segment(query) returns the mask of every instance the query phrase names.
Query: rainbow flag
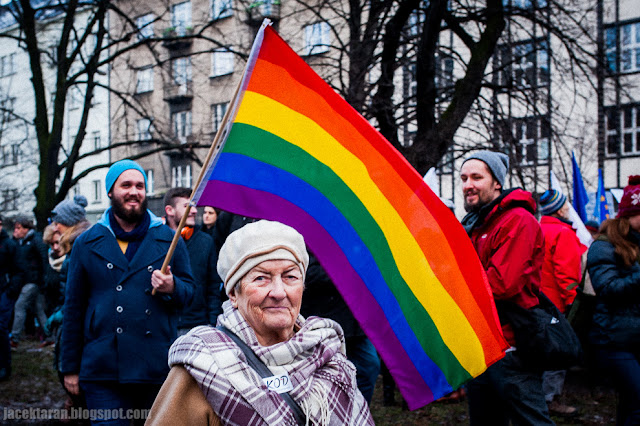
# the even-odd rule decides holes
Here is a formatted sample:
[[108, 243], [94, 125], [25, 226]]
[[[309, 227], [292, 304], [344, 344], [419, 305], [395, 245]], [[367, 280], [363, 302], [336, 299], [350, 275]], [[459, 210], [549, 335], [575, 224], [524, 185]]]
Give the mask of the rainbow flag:
[[333, 90], [268, 25], [264, 24], [257, 36], [227, 130], [223, 149], [211, 161], [192, 198], [200, 205], [211, 205], [241, 215], [279, 221], [293, 227], [302, 233], [309, 248], [318, 258], [388, 367], [410, 409], [416, 409], [452, 391], [503, 357], [507, 344], [503, 338], [486, 276], [472, 245], [461, 225], [428, 187], [414, 168], [356, 111]]

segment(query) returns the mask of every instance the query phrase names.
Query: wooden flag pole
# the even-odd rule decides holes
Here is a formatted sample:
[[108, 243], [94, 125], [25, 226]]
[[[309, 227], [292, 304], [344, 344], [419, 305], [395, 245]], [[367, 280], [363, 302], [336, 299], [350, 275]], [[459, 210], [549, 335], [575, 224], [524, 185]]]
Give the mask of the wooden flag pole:
[[[230, 106], [225, 113], [218, 131], [211, 146], [201, 169], [190, 197], [189, 203], [182, 217], [176, 230], [168, 251], [161, 268], [161, 273], [166, 274], [168, 266], [171, 260], [185, 224], [193, 204], [193, 199], [196, 190], [199, 186], [205, 174], [211, 159], [222, 147], [220, 141], [223, 132], [219, 130], [225, 129], [230, 118], [231, 112], [234, 108], [237, 97], [244, 79], [247, 64], [241, 75], [243, 76], [235, 89], [233, 96], [229, 104]], [[153, 288], [152, 295], [156, 295], [156, 288]]]

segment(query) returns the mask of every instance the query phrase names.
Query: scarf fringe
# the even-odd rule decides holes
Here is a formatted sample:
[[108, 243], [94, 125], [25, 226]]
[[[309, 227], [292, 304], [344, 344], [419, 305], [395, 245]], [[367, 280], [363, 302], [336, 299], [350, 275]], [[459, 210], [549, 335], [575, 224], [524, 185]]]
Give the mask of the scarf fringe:
[[[318, 418], [318, 425], [325, 426], [329, 424], [331, 416], [329, 406], [329, 402], [327, 398], [327, 391], [323, 385], [312, 387], [306, 398], [300, 402], [301, 407], [306, 416], [306, 426], [309, 426], [311, 417]], [[313, 415], [314, 405], [318, 413], [317, 417]]]

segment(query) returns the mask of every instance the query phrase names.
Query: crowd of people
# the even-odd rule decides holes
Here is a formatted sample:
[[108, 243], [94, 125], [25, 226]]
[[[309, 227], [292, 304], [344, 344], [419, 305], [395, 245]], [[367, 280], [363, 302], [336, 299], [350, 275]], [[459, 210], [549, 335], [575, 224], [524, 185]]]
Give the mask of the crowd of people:
[[[11, 377], [11, 347], [18, 347], [29, 327], [37, 333], [42, 346], [55, 345], [55, 368], [69, 399], [64, 405], [106, 410], [151, 409], [149, 424], [304, 424], [373, 424], [368, 408], [379, 373], [383, 372], [386, 404], [394, 404], [393, 382], [372, 345], [317, 259], [307, 250], [302, 234], [283, 224], [236, 215], [204, 206], [201, 225], [197, 223], [197, 209], [190, 205], [191, 188], [172, 188], [164, 196], [164, 214], [159, 218], [147, 208], [145, 172], [135, 161], [123, 160], [111, 165], [104, 184], [112, 204], [93, 227], [85, 217], [86, 198], [79, 196], [60, 202], [51, 212], [50, 223], [41, 235], [27, 215], [14, 218], [12, 235], [0, 227], [0, 381]], [[506, 154], [481, 150], [466, 158], [459, 172], [466, 216], [461, 220], [485, 270], [499, 313], [505, 301], [529, 310], [538, 305], [541, 292], [568, 316], [578, 292], [593, 288], [595, 308], [584, 345], [591, 365], [611, 378], [619, 393], [618, 424], [640, 424], [640, 176], [631, 176], [621, 200], [617, 217], [599, 224], [586, 223], [596, 239], [589, 249], [580, 242], [570, 221], [569, 204], [563, 193], [550, 188], [538, 198], [520, 188], [504, 188], [510, 168]], [[566, 371], [543, 371], [529, 364], [518, 348], [513, 327], [501, 316], [502, 333], [510, 346], [505, 356], [454, 394], [468, 396], [470, 424], [553, 424], [550, 414], [573, 415], [577, 410], [561, 401]], [[162, 265], [185, 211], [189, 210], [168, 267]], [[127, 419], [105, 417], [95, 423], [130, 424]], [[290, 385], [274, 389], [274, 379]]]

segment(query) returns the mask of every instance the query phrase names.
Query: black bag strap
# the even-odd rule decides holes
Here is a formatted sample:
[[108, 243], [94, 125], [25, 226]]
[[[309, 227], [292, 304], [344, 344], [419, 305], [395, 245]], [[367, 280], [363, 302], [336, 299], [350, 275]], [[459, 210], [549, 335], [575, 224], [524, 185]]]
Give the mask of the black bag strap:
[[[257, 356], [250, 347], [235, 334], [225, 327], [219, 324], [216, 328], [224, 333], [233, 340], [246, 356], [248, 364], [263, 378], [273, 377], [273, 373], [269, 369]], [[302, 426], [306, 424], [306, 416], [299, 405], [287, 391], [279, 394], [292, 410], [297, 421], [298, 425]]]

